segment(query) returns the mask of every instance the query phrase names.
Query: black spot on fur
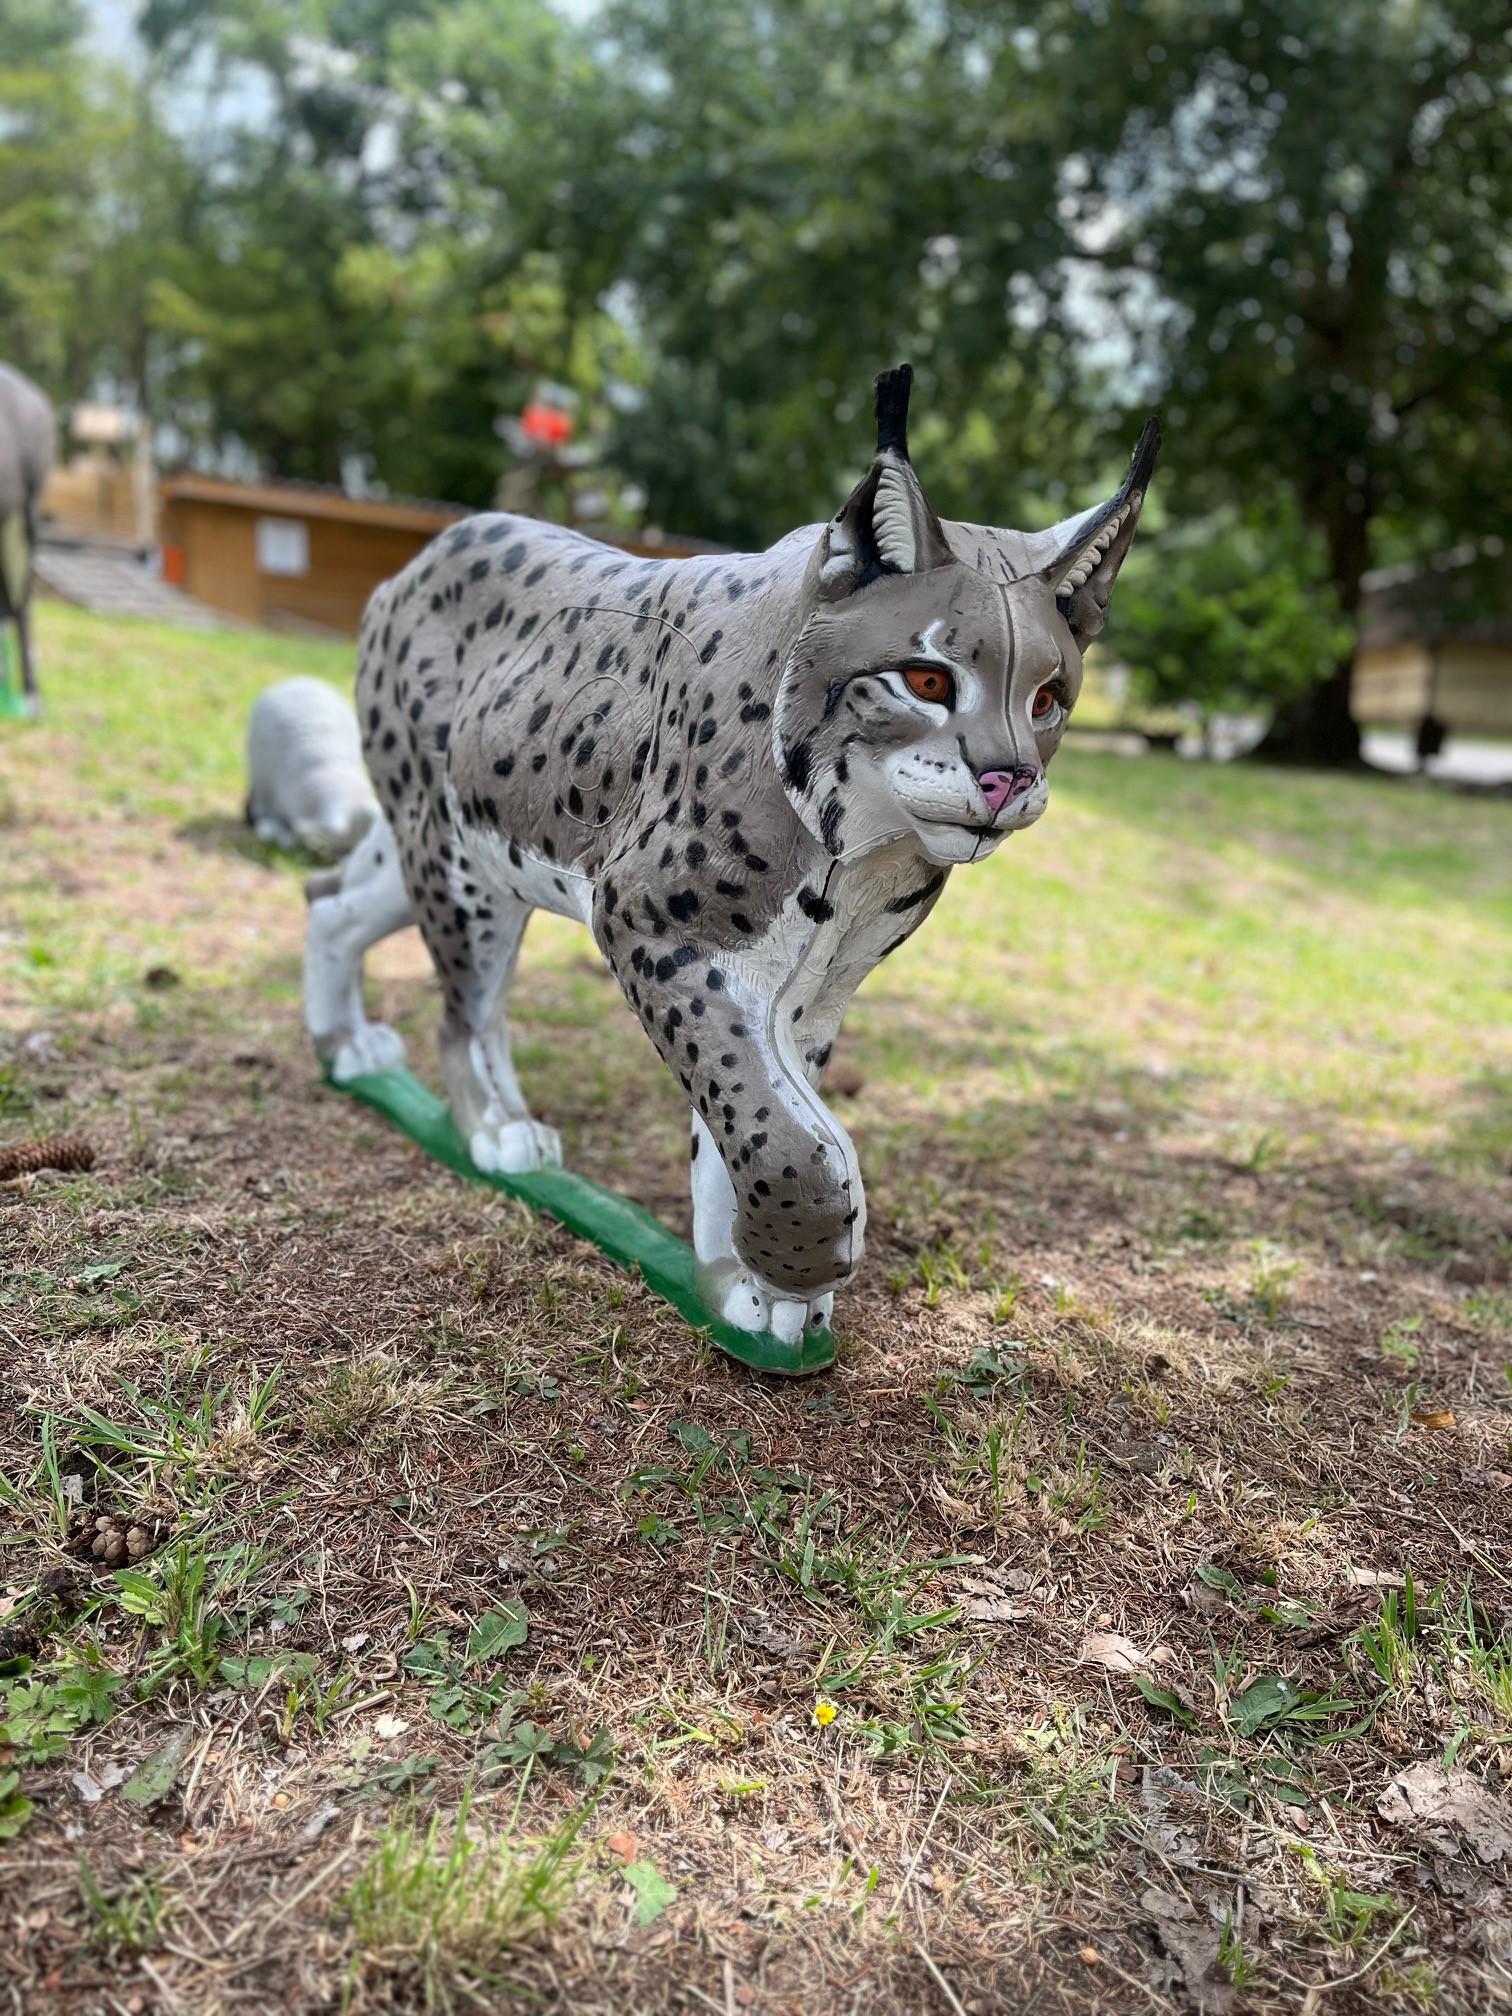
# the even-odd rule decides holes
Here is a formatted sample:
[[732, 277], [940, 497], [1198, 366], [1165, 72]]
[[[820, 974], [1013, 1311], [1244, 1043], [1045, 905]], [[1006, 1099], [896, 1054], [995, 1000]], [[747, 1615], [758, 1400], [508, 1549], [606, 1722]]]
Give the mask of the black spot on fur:
[[902, 915], [935, 895], [945, 882], [946, 877], [943, 869], [916, 889], [890, 901], [886, 907], [888, 913]]

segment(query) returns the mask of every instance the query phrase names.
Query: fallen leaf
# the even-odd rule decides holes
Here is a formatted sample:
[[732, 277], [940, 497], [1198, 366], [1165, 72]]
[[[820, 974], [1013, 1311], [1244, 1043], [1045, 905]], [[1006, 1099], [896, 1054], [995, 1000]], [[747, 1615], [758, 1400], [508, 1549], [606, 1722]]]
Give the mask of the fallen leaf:
[[1003, 1597], [979, 1596], [970, 1598], [964, 1606], [964, 1615], [968, 1621], [990, 1623], [1004, 1623], [1021, 1621], [1033, 1615], [1032, 1607], [1010, 1601]]
[[326, 1800], [304, 1824], [300, 1830], [301, 1838], [307, 1841], [316, 1841], [325, 1830], [339, 1815], [340, 1809], [334, 1801]]
[[404, 1733], [410, 1726], [409, 1721], [395, 1715], [386, 1715], [378, 1718], [373, 1725], [373, 1732], [378, 1739], [384, 1741], [390, 1740]]
[[319, 1664], [315, 1653], [289, 1650], [269, 1655], [229, 1656], [220, 1660], [220, 1676], [234, 1687], [258, 1689], [274, 1679], [304, 1681], [313, 1678]]
[[951, 1495], [936, 1481], [933, 1488], [933, 1494], [941, 1509], [953, 1525], [975, 1532], [991, 1521], [985, 1520], [978, 1509]]
[[639, 1925], [650, 1925], [677, 1897], [676, 1887], [650, 1862], [638, 1859], [624, 1868], [624, 1877], [636, 1894], [637, 1899], [633, 1921]]
[[191, 1725], [176, 1730], [167, 1743], [137, 1766], [122, 1787], [121, 1797], [134, 1804], [148, 1806], [162, 1799], [171, 1791], [183, 1762], [198, 1732]]
[[634, 1862], [638, 1854], [638, 1841], [634, 1834], [627, 1831], [620, 1831], [606, 1837], [604, 1845], [624, 1866]]
[[1429, 1430], [1452, 1430], [1456, 1425], [1456, 1416], [1451, 1408], [1419, 1408], [1413, 1410], [1411, 1418], [1414, 1425]]
[[1481, 1862], [1492, 1863], [1512, 1858], [1512, 1802], [1465, 1768], [1448, 1771], [1436, 1763], [1426, 1762], [1414, 1766], [1394, 1780], [1376, 1803], [1379, 1816], [1393, 1826], [1421, 1828], [1439, 1837], [1437, 1844], [1455, 1853], [1459, 1836]]
[[993, 1576], [985, 1578], [963, 1578], [960, 1587], [964, 1599], [963, 1614], [969, 1620], [979, 1622], [1016, 1622], [1033, 1615], [1031, 1607], [1011, 1601], [1006, 1592], [1007, 1578]]
[[1219, 1958], [1220, 1937], [1218, 1928], [1198, 1915], [1190, 1903], [1180, 1895], [1151, 1885], [1140, 1894], [1140, 1905], [1154, 1929], [1157, 1940], [1192, 2002], [1208, 2016], [1225, 2016], [1234, 2006], [1235, 1990], [1223, 1975]]
[[121, 1766], [113, 1762], [103, 1764], [95, 1774], [84, 1770], [71, 1774], [71, 1781], [87, 1805], [97, 1803], [107, 1791], [114, 1789], [124, 1781], [126, 1774]]
[[1112, 1632], [1089, 1633], [1084, 1640], [1081, 1655], [1082, 1663], [1097, 1663], [1114, 1672], [1131, 1673], [1148, 1665], [1146, 1657], [1128, 1637]]
[[1351, 1565], [1345, 1570], [1346, 1579], [1356, 1587], [1387, 1588], [1400, 1590], [1405, 1588], [1405, 1578], [1401, 1573], [1371, 1568], [1366, 1566]]

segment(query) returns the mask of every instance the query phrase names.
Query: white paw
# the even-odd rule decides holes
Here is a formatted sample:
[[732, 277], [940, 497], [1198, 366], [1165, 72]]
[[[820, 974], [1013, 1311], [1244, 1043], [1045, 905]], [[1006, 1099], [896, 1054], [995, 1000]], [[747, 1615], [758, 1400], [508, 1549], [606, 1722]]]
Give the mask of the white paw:
[[720, 1320], [739, 1330], [754, 1333], [769, 1332], [784, 1342], [798, 1342], [806, 1330], [824, 1327], [829, 1322], [833, 1304], [832, 1292], [808, 1301], [774, 1295], [748, 1273], [738, 1272], [731, 1277], [727, 1264], [719, 1269], [718, 1277], [700, 1289], [703, 1298]]
[[769, 1326], [772, 1335], [786, 1343], [798, 1343], [801, 1339], [805, 1328], [807, 1315], [807, 1303], [800, 1300], [781, 1299], [772, 1301]]
[[473, 1165], [485, 1173], [520, 1174], [538, 1170], [562, 1167], [561, 1139], [555, 1129], [528, 1119], [478, 1128], [470, 1136], [468, 1146]]
[[403, 1039], [391, 1028], [381, 1023], [364, 1023], [340, 1044], [332, 1061], [332, 1075], [336, 1082], [345, 1083], [355, 1078], [403, 1067], [406, 1058]]

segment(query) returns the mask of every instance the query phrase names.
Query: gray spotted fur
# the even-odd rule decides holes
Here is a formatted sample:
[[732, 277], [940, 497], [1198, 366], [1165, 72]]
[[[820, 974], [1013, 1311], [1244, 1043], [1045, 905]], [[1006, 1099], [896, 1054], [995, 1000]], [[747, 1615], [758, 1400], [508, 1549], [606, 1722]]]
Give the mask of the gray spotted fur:
[[[443, 1055], [454, 1112], [482, 1155], [490, 1127], [527, 1120], [508, 1061], [503, 1002], [525, 920], [537, 905], [587, 921], [625, 997], [694, 1109], [695, 1241], [711, 1301], [749, 1288], [749, 1327], [763, 1327], [769, 1303], [813, 1311], [860, 1261], [865, 1207], [852, 1144], [817, 1092], [843, 1012], [861, 978], [924, 922], [954, 865], [982, 858], [1045, 808], [1045, 773], [1080, 685], [1082, 646], [1097, 630], [1136, 523], [1156, 444], [1148, 429], [1124, 487], [1095, 512], [1033, 536], [936, 519], [907, 458], [907, 371], [879, 380], [879, 449], [870, 471], [831, 522], [795, 531], [764, 553], [663, 561], [634, 558], [559, 527], [505, 515], [478, 516], [450, 530], [373, 598], [362, 632], [356, 694], [366, 757], [397, 847], [404, 892], [444, 987]], [[956, 689], [952, 709], [913, 698], [902, 667], [948, 667]], [[1012, 777], [1015, 797], [995, 811], [984, 780]], [[328, 1057], [353, 1031], [311, 1026]], [[699, 1155], [717, 1155], [729, 1182], [701, 1177]], [[1054, 687], [1054, 716], [1030, 716], [1043, 687]]]

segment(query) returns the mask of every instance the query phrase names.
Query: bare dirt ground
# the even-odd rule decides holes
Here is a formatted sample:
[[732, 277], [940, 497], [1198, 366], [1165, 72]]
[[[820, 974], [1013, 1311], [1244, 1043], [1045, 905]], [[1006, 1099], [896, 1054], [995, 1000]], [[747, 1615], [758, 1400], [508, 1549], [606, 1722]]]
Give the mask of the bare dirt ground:
[[[542, 2007], [589, 2011], [841, 2012], [1486, 2010], [1512, 1999], [1512, 1299], [1500, 1057], [1473, 1027], [1451, 1060], [1427, 995], [1371, 996], [1370, 946], [1394, 936], [1389, 890], [1351, 922], [1364, 1011], [1318, 1027], [1349, 1075], [1400, 1074], [1401, 1116], [1286, 1083], [1291, 1064], [1187, 1068], [1238, 1013], [1197, 979], [1091, 1009], [1066, 979], [1089, 923], [1064, 905], [1026, 952], [1017, 1019], [995, 1017], [962, 975], [1001, 926], [976, 908], [947, 913], [913, 962], [877, 978], [837, 1059], [873, 1205], [866, 1278], [841, 1306], [842, 1362], [817, 1382], [766, 1382], [710, 1353], [663, 1305], [566, 1234], [436, 1168], [368, 1113], [318, 1088], [298, 1027], [299, 880], [240, 836], [220, 800], [178, 769], [124, 793], [90, 783], [102, 716], [60, 699], [55, 722], [1, 749], [0, 1144], [66, 1131], [93, 1144], [95, 1169], [0, 1185], [0, 2005], [29, 2013]], [[522, 985], [523, 1067], [578, 1166], [686, 1228], [683, 1119], [585, 938], [547, 927]], [[435, 998], [417, 946], [397, 939], [374, 959], [375, 994], [430, 1077]], [[1123, 819], [1118, 765], [1072, 766], [1062, 876], [1094, 818]], [[1475, 957], [1505, 957], [1505, 908], [1475, 912], [1458, 884], [1441, 911]], [[1211, 901], [1228, 918], [1281, 843], [1264, 825]], [[1146, 1012], [1168, 1027], [1160, 1062], [1116, 1038]], [[1202, 782], [1215, 830], [1260, 817]]]

